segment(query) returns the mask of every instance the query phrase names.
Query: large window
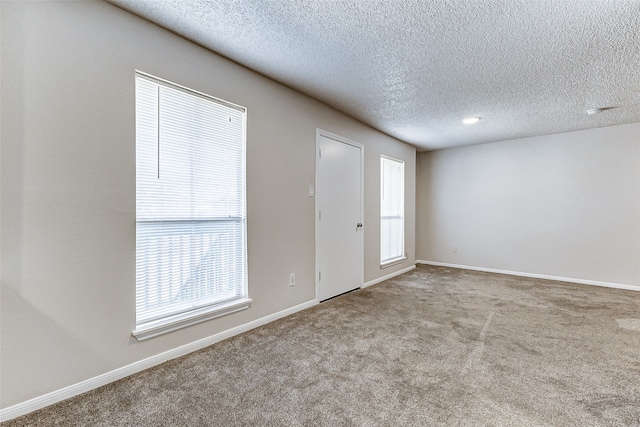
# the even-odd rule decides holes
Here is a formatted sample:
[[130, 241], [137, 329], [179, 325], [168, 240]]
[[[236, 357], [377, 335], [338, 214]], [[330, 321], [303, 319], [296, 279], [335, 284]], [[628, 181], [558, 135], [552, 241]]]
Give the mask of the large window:
[[140, 73], [136, 73], [136, 328], [133, 333], [138, 339], [144, 339], [218, 316], [246, 308], [250, 302], [247, 293], [245, 186], [245, 157], [246, 109]]
[[404, 162], [402, 161], [383, 156], [382, 155], [381, 160], [381, 254], [381, 266], [384, 267], [401, 261], [405, 259], [404, 243]]

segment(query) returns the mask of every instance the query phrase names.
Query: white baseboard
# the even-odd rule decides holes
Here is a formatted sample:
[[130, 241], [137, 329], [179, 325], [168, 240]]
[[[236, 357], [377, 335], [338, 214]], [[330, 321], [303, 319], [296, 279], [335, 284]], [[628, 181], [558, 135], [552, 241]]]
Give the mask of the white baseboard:
[[547, 275], [541, 274], [512, 271], [480, 267], [455, 264], [421, 260], [416, 260], [416, 264], [422, 264], [455, 268], [487, 272], [510, 275], [525, 277], [536, 278], [559, 281], [573, 283], [597, 286], [635, 291], [640, 291], [640, 286], [607, 282], [571, 278]]
[[159, 354], [75, 384], [0, 410], [0, 422], [6, 421], [89, 391], [178, 357], [180, 357], [218, 342], [313, 306], [319, 303], [316, 299], [309, 301], [236, 327], [219, 333]]
[[361, 288], [365, 288], [376, 284], [392, 278], [399, 275], [403, 274], [416, 268], [416, 267], [417, 266], [413, 265], [408, 267], [381, 277], [367, 282], [363, 284]]

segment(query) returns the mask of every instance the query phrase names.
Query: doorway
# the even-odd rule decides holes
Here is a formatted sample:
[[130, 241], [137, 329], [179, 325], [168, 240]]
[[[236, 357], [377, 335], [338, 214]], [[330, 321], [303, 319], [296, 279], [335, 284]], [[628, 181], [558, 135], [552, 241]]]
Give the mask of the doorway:
[[363, 217], [363, 171], [364, 149], [363, 145], [318, 129], [316, 141], [316, 278], [318, 300], [322, 301], [361, 287], [363, 283], [363, 236], [364, 232]]

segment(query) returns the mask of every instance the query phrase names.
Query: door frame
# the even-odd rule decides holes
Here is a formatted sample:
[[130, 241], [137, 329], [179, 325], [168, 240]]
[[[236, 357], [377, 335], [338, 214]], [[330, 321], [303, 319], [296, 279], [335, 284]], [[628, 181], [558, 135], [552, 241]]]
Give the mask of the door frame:
[[318, 185], [318, 175], [320, 155], [320, 137], [324, 137], [338, 142], [356, 147], [360, 150], [360, 221], [363, 225], [360, 235], [360, 256], [361, 264], [359, 270], [359, 289], [364, 285], [364, 232], [365, 228], [364, 213], [364, 153], [365, 145], [336, 134], [317, 128], [316, 132], [315, 157], [315, 222], [315, 285], [316, 302], [319, 302], [319, 288], [320, 284], [319, 275], [320, 270], [319, 259], [319, 247], [320, 243], [319, 234], [319, 205], [322, 200], [322, 196]]

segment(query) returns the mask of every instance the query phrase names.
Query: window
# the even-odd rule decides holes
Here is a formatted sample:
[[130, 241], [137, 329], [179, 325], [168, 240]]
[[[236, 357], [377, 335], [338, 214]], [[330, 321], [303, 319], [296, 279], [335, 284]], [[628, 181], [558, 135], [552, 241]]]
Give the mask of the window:
[[405, 259], [404, 242], [404, 162], [402, 161], [382, 156], [381, 159], [381, 267], [385, 267], [401, 261]]
[[132, 334], [139, 340], [148, 338], [222, 315], [247, 308], [251, 301], [247, 294], [245, 173], [246, 109], [140, 73], [136, 73], [136, 328]]

